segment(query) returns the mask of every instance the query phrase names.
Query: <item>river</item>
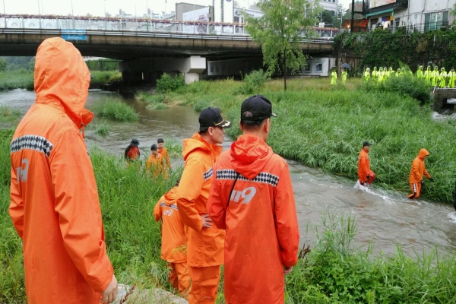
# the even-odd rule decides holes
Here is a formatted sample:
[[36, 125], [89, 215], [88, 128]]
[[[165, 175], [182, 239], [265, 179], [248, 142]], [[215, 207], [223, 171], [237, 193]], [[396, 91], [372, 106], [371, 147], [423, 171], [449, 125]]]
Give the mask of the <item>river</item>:
[[[400, 245], [405, 253], [414, 257], [414, 252], [420, 254], [438, 247], [439, 253], [452, 254], [456, 246], [456, 215], [452, 206], [423, 200], [409, 200], [404, 193], [387, 192], [374, 185], [367, 189], [355, 185], [355, 177], [351, 180], [334, 176], [317, 169], [309, 168], [294, 161], [288, 161], [292, 177], [301, 235], [301, 244], [308, 244], [312, 246], [315, 242], [315, 230], [322, 230], [322, 217], [329, 213], [338, 216], [351, 216], [355, 218], [358, 228], [354, 243], [365, 248], [371, 242], [375, 243], [374, 252], [395, 253], [396, 243]], [[177, 106], [162, 110], [147, 110], [143, 104], [130, 99], [123, 100], [134, 107], [141, 117], [136, 123], [109, 123], [110, 133], [105, 137], [98, 136], [93, 128], [86, 128], [86, 142], [89, 148], [95, 145], [110, 153], [121, 155], [132, 138], [138, 138], [142, 152], [148, 156], [150, 146], [159, 137], [163, 137], [167, 141], [179, 141], [192, 135], [198, 129], [198, 113], [189, 107]], [[0, 105], [7, 105], [13, 109], [18, 109], [24, 114], [36, 98], [34, 93], [19, 89], [0, 93]], [[90, 90], [87, 105], [88, 109], [102, 97], [107, 95], [118, 96], [113, 93], [96, 90]], [[183, 161], [179, 159], [172, 160], [174, 165], [182, 165]], [[229, 147], [231, 139], [227, 138], [223, 148]], [[98, 122], [96, 117], [93, 124]]]

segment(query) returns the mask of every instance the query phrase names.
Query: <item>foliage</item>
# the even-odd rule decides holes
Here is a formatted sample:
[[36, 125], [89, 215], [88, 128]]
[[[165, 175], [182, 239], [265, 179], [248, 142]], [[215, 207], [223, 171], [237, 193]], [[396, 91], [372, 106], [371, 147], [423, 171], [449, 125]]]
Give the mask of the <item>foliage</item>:
[[5, 71], [7, 64], [7, 62], [5, 58], [4, 57], [0, 57], [0, 72], [1, 72]]
[[8, 213], [9, 202], [10, 172], [11, 168], [10, 161], [10, 144], [13, 133], [13, 130], [5, 129], [0, 129], [0, 206], [3, 211], [0, 216], [0, 230], [2, 234], [0, 245], [0, 303], [26, 303], [25, 298], [25, 291], [22, 252], [22, 243], [11, 223], [11, 220]]
[[117, 71], [91, 71], [92, 78], [90, 83], [91, 87], [99, 87], [110, 83], [117, 82], [122, 80], [122, 76], [121, 72]]
[[23, 69], [13, 71], [7, 70], [3, 72], [0, 72], [0, 91], [5, 90], [10, 90], [19, 88], [24, 89], [30, 90], [34, 90], [34, 77], [32, 71], [28, 71]]
[[168, 97], [168, 94], [163, 94], [161, 93], [157, 94], [153, 94], [149, 92], [144, 91], [140, 91], [135, 94], [135, 99], [145, 102], [149, 103], [150, 104], [146, 107], [149, 109], [154, 109], [156, 110], [169, 108], [167, 104], [171, 101]]
[[270, 80], [268, 73], [267, 73], [262, 70], [255, 70], [244, 76], [243, 85], [240, 92], [244, 94], [251, 94], [258, 91], [263, 86], [266, 81]]
[[157, 92], [161, 93], [165, 93], [178, 90], [180, 88], [185, 86], [185, 82], [183, 74], [179, 74], [178, 76], [172, 77], [169, 74], [165, 73], [157, 80]]
[[20, 69], [29, 70], [33, 72], [35, 60], [35, 57], [27, 56], [6, 56], [8, 57], [3, 57], [7, 60], [7, 65], [6, 69], [9, 71], [19, 70]]
[[92, 108], [93, 112], [100, 117], [108, 118], [112, 120], [121, 121], [138, 121], [138, 115], [133, 108], [129, 106], [122, 102], [120, 98], [112, 98], [104, 97], [101, 101], [96, 103]]
[[118, 71], [119, 67], [118, 66], [119, 62], [118, 60], [106, 59], [101, 59], [97, 60], [89, 60], [85, 61], [90, 71]]
[[0, 105], [0, 122], [9, 122], [18, 121], [21, 115], [19, 110], [11, 110], [10, 107], [2, 105]]
[[[306, 165], [321, 168], [325, 171], [357, 180], [357, 157], [363, 141], [368, 140], [373, 142], [370, 153], [371, 167], [377, 176], [376, 186], [408, 194], [409, 190], [408, 177], [412, 160], [417, 156], [419, 150], [424, 147], [432, 154], [426, 161], [427, 169], [437, 182], [427, 184], [422, 194], [422, 198], [443, 202], [452, 202], [451, 193], [454, 187], [454, 181], [452, 177], [456, 176], [456, 151], [451, 144], [456, 134], [454, 119], [438, 121], [434, 120], [429, 105], [420, 106], [420, 102], [401, 93], [375, 89], [365, 91], [358, 88], [363, 80], [349, 78], [344, 89], [331, 89], [329, 79], [294, 79], [289, 81], [289, 92], [280, 92], [283, 88], [279, 80], [268, 81], [256, 94], [263, 94], [273, 102], [275, 112], [279, 117], [272, 120], [272, 127], [268, 142], [276, 152], [289, 159], [297, 160]], [[208, 82], [199, 85], [202, 89], [207, 86], [213, 88], [192, 93], [186, 90], [178, 97], [191, 104], [199, 111], [208, 106], [220, 107], [224, 117], [233, 122], [233, 126], [226, 131], [228, 135], [235, 139], [240, 133], [238, 125], [240, 104], [249, 95], [239, 94], [242, 82], [227, 80]], [[408, 87], [414, 86], [403, 83]]]
[[428, 31], [424, 33], [416, 31], [407, 32], [399, 29], [394, 32], [380, 29], [366, 33], [353, 33], [345, 32], [335, 37], [334, 48], [335, 52], [341, 55], [344, 62], [347, 62], [347, 58], [361, 58], [359, 65], [352, 66], [356, 72], [360, 73], [367, 67], [373, 68], [375, 66], [393, 67], [394, 71], [401, 66], [401, 62], [410, 67], [411, 71], [416, 71], [417, 67], [421, 65], [425, 67], [430, 64], [445, 67], [447, 71], [456, 65], [456, 31]]
[[110, 131], [109, 130], [109, 126], [106, 124], [105, 124], [101, 123], [103, 124], [98, 124], [96, 127], [96, 133], [101, 136], [106, 136], [108, 135]]
[[384, 82], [378, 84], [373, 81], [365, 82], [363, 88], [367, 91], [375, 90], [377, 91], [390, 92], [394, 92], [400, 95], [408, 96], [420, 101], [420, 104], [423, 105], [429, 103], [431, 99], [429, 90], [429, 86], [424, 79], [420, 79], [414, 76], [408, 68], [407, 66], [402, 66], [401, 69], [402, 73], [400, 75], [394, 74], [386, 79]]
[[313, 2], [304, 0], [272, 0], [268, 1], [264, 0], [258, 3], [258, 6], [264, 14], [261, 18], [257, 18], [244, 14], [247, 22], [246, 29], [254, 41], [260, 42], [262, 48], [264, 65], [268, 67], [268, 71], [271, 75], [277, 72], [283, 74], [284, 84], [284, 90], [286, 90], [286, 75], [288, 71], [295, 72], [301, 69], [305, 66], [307, 56], [303, 54], [300, 45], [300, 41], [302, 41], [302, 31], [304, 27], [314, 25], [316, 20], [314, 15], [320, 11], [313, 8]]
[[350, 243], [355, 236], [356, 224], [353, 218], [342, 216], [338, 218], [330, 215], [323, 218], [324, 229], [312, 251], [299, 260], [292, 273], [286, 277], [287, 290], [294, 303], [336, 303], [340, 304], [363, 303], [454, 303], [454, 295], [451, 290], [456, 281], [454, 274], [456, 270], [455, 257], [439, 257], [436, 249], [428, 254], [417, 255], [414, 259], [404, 256], [399, 246], [393, 256], [381, 255], [377, 257], [372, 256], [373, 243], [365, 251], [358, 248], [351, 248]]

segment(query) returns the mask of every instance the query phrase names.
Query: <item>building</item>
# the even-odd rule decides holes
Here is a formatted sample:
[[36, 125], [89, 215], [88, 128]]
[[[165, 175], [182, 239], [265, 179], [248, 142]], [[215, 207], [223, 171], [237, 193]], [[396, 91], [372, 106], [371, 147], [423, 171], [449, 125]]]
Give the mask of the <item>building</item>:
[[372, 30], [381, 27], [385, 29], [395, 30], [402, 27], [408, 30], [417, 30], [421, 32], [432, 30], [446, 29], [454, 20], [454, 16], [450, 12], [456, 3], [456, 0], [378, 0], [368, 0], [368, 8], [365, 13], [368, 23], [368, 28]]
[[335, 14], [337, 12], [337, 8], [339, 5], [339, 0], [320, 0], [319, 4], [323, 9], [327, 11], [331, 11]]

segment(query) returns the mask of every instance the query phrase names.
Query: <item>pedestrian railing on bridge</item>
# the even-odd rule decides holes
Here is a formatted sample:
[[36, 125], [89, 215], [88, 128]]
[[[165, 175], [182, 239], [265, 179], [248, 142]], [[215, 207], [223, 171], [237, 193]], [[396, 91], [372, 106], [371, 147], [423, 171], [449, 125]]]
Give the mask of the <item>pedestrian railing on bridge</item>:
[[[32, 34], [36, 33], [51, 34], [59, 34], [70, 33], [82, 35], [98, 35], [131, 36], [156, 37], [190, 38], [230, 40], [252, 40], [245, 29], [244, 24], [230, 23], [193, 21], [157, 20], [146, 18], [99, 17], [79, 16], [30, 15], [10, 15], [0, 14], [0, 33], [13, 33]], [[333, 38], [340, 32], [338, 28], [313, 27], [306, 30], [302, 31], [301, 35], [305, 38], [309, 38], [313, 43], [332, 43]], [[312, 32], [312, 36], [307, 35], [308, 32]]]

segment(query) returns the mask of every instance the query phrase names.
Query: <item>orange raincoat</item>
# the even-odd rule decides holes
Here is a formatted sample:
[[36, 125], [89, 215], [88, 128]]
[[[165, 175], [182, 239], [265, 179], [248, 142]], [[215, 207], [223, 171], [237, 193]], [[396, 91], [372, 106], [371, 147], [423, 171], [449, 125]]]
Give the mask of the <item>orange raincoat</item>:
[[[177, 187], [173, 187], [170, 191], [164, 194], [156, 204], [154, 210], [154, 217], [156, 222], [162, 220], [162, 225], [161, 258], [169, 263], [172, 270], [170, 273], [169, 277], [175, 288], [179, 290], [182, 295], [186, 296], [186, 293], [190, 285], [190, 279], [187, 264], [187, 256], [186, 251], [187, 239], [185, 233], [184, 225], [181, 219], [177, 206], [175, 202]], [[181, 265], [176, 267], [176, 263]], [[175, 279], [177, 275], [177, 281]]]
[[226, 229], [224, 281], [226, 302], [230, 304], [284, 303], [284, 267], [288, 268], [297, 264], [297, 255], [299, 243], [299, 233], [296, 210], [291, 179], [286, 161], [276, 154], [272, 150], [260, 137], [249, 135], [242, 135], [232, 145], [230, 150], [223, 153], [215, 165], [213, 181], [208, 204], [208, 211], [213, 221], [219, 228]]
[[407, 197], [412, 198], [419, 198], [421, 191], [421, 183], [423, 179], [423, 173], [427, 178], [431, 179], [431, 175], [427, 171], [425, 167], [424, 157], [429, 155], [429, 152], [425, 149], [421, 149], [417, 157], [413, 160], [411, 169], [409, 177], [409, 182], [411, 189], [412, 193]]
[[[363, 149], [360, 152], [359, 156], [358, 165], [358, 173], [359, 183], [363, 183], [367, 182], [368, 184], [372, 183], [375, 178], [375, 174], [370, 170], [370, 161], [369, 157], [368, 152]], [[366, 177], [369, 175], [369, 178]]]
[[172, 168], [170, 160], [168, 151], [167, 151], [166, 147], [164, 147], [160, 148], [162, 149], [158, 148], [158, 152], [162, 155], [162, 160], [164, 164], [164, 168], [166, 168], [166, 167], [170, 169]]
[[156, 155], [150, 154], [148, 159], [146, 163], [146, 170], [148, 170], [152, 176], [152, 177], [156, 177], [164, 173], [165, 169], [164, 170], [164, 165], [162, 162], [162, 156], [159, 154]]
[[[177, 204], [182, 219], [184, 223], [188, 228], [187, 235], [188, 239], [187, 248], [187, 262], [190, 267], [203, 267], [219, 266], [223, 264], [223, 251], [225, 231], [219, 229], [214, 225], [210, 228], [202, 228], [203, 221], [201, 215], [207, 214], [207, 210], [206, 206], [209, 195], [211, 183], [213, 165], [221, 152], [222, 147], [214, 144], [212, 145], [208, 143], [202, 138], [200, 134], [196, 133], [189, 139], [185, 139], [183, 143], [183, 155], [185, 163], [184, 169], [177, 192]], [[189, 303], [192, 303], [192, 292], [197, 292], [193, 285], [192, 290], [190, 294]], [[218, 267], [212, 271], [219, 271]], [[195, 277], [191, 279], [195, 282]]]
[[36, 100], [16, 129], [11, 145], [11, 200], [9, 212], [17, 232], [23, 241], [26, 294], [28, 303], [99, 303], [100, 293], [106, 289], [113, 276], [113, 268], [107, 256], [100, 208], [96, 183], [91, 162], [80, 129], [91, 121], [93, 114], [84, 108], [90, 81], [90, 73], [78, 50], [70, 43], [60, 38], [52, 38], [44, 41], [37, 50], [34, 77]]

